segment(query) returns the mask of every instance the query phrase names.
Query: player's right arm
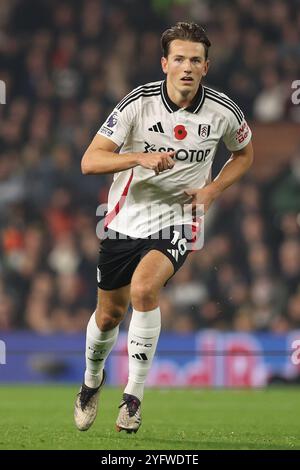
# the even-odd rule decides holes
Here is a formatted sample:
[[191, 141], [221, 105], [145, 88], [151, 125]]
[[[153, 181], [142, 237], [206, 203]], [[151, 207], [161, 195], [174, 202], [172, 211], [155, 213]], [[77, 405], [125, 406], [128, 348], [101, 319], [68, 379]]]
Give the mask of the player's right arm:
[[100, 134], [96, 134], [94, 138], [84, 154], [81, 163], [81, 167], [83, 175], [94, 174], [103, 174], [120, 172], [134, 167], [139, 165], [145, 168], [152, 170], [157, 174], [174, 166], [173, 156], [175, 155], [175, 152], [164, 152], [144, 153], [140, 152], [117, 154], [119, 153], [114, 153], [118, 146], [114, 141]]

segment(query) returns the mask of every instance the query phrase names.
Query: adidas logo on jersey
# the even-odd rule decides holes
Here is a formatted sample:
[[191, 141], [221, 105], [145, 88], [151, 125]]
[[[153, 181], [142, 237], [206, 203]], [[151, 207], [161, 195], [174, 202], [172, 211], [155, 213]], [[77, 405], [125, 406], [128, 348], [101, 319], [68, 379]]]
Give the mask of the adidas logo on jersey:
[[148, 129], [150, 131], [160, 133], [164, 133], [164, 132], [161, 122], [159, 122], [157, 123]]
[[174, 257], [176, 261], [178, 261], [178, 257], [179, 253], [177, 249], [167, 249], [167, 250], [173, 257], [173, 259]]

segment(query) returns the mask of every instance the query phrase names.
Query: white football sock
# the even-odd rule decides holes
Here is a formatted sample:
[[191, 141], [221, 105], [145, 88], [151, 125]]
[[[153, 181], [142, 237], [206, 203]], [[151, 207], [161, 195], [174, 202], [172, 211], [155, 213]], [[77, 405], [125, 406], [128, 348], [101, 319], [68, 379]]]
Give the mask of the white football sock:
[[161, 324], [161, 316], [159, 306], [155, 309], [147, 312], [140, 312], [134, 309], [133, 311], [128, 333], [129, 374], [128, 383], [123, 393], [132, 394], [141, 400], [143, 399], [144, 385], [153, 360], [160, 332]]
[[111, 330], [104, 332], [100, 330], [96, 322], [95, 313], [93, 313], [87, 326], [86, 343], [86, 369], [84, 377], [84, 382], [88, 387], [95, 388], [99, 386], [102, 380], [105, 361], [116, 342], [119, 331], [119, 325]]

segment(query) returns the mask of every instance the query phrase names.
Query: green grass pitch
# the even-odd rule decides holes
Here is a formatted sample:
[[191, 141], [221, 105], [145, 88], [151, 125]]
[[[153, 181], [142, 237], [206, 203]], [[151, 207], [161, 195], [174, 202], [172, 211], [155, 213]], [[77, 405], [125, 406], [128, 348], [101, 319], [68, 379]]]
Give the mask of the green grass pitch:
[[78, 388], [65, 386], [1, 386], [0, 391], [0, 449], [46, 449], [149, 450], [254, 449], [300, 449], [300, 411], [299, 400], [300, 390], [295, 388], [256, 390], [146, 390], [143, 406], [143, 423], [137, 434], [116, 433], [114, 425], [122, 390], [110, 388], [104, 389], [101, 395], [101, 404], [96, 422], [88, 432], [80, 432], [75, 429], [73, 423], [73, 401]]

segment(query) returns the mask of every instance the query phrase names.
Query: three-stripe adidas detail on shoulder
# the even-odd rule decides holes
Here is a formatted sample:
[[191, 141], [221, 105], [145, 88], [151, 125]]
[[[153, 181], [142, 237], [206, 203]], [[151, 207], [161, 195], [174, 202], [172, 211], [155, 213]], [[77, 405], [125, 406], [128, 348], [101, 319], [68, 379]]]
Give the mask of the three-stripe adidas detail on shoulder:
[[[164, 102], [169, 110], [168, 102], [165, 102], [165, 98], [162, 91], [162, 85], [163, 84], [159, 83], [154, 85], [143, 85], [137, 88], [124, 97], [117, 106], [117, 109], [121, 112], [131, 103], [135, 101], [141, 97], [148, 97], [157, 96], [161, 94]], [[204, 91], [201, 101], [195, 112], [199, 110], [204, 100], [208, 99], [217, 103], [223, 106], [228, 109], [233, 113], [237, 120], [240, 125], [244, 121], [244, 116], [242, 112], [238, 106], [231, 99], [212, 89], [207, 87], [203, 87]]]
[[223, 96], [219, 93], [209, 88], [205, 87], [205, 98], [209, 99], [215, 102], [220, 104], [230, 110], [235, 116], [239, 124], [241, 124], [244, 119], [244, 115], [240, 109], [230, 98]]
[[154, 96], [156, 96], [160, 94], [160, 84], [156, 85], [149, 85], [151, 86], [144, 85], [139, 87], [135, 90], [130, 93], [122, 100], [120, 102], [117, 106], [117, 108], [120, 112], [124, 110], [127, 105], [143, 96], [149, 97]]

